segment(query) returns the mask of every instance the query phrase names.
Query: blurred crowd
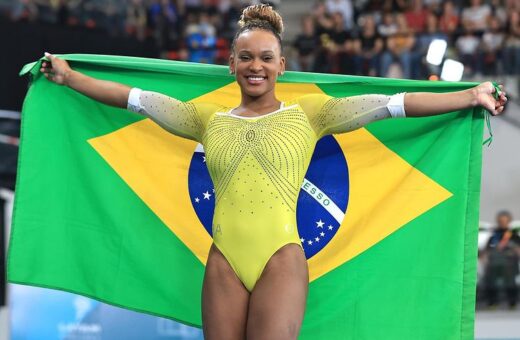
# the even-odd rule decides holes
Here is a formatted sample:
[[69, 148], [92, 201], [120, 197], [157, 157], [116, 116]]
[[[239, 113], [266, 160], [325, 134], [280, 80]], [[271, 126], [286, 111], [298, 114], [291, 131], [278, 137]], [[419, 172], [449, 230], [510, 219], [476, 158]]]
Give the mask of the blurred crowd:
[[403, 78], [424, 79], [435, 72], [435, 66], [426, 62], [425, 58], [431, 43], [436, 39], [441, 39], [447, 42], [447, 56], [462, 62], [465, 66], [466, 75], [483, 74], [520, 74], [520, 0], [471, 0], [467, 1], [415, 0], [328, 0], [316, 2], [310, 14], [303, 18], [301, 31], [294, 43], [298, 56], [297, 69], [308, 71], [340, 73], [386, 77], [396, 75]]
[[[137, 38], [139, 41], [152, 40], [162, 52], [162, 58], [208, 63], [226, 64], [228, 60], [230, 43], [237, 28], [237, 22], [244, 7], [261, 2], [253, 0], [7, 0], [0, 3], [0, 13], [13, 21], [37, 22], [70, 27], [81, 27], [93, 29], [102, 29], [113, 36], [123, 35]], [[262, 1], [276, 8], [279, 1]]]
[[496, 225], [493, 229], [486, 231], [488, 234], [485, 244], [479, 251], [480, 273], [478, 296], [481, 301], [485, 302], [488, 306], [495, 307], [504, 299], [510, 308], [515, 308], [518, 303], [519, 299], [520, 263], [520, 228], [511, 226], [512, 216], [510, 212], [506, 211], [502, 211], [497, 214]]
[[[376, 76], [394, 76], [413, 79], [426, 79], [429, 75], [439, 73], [439, 67], [424, 61], [432, 41], [439, 39], [447, 42], [446, 56], [462, 62], [467, 76], [478, 75], [520, 75], [520, 0], [325, 0], [317, 1], [301, 21], [301, 28], [293, 42], [286, 42], [287, 47], [292, 47], [294, 54], [288, 66], [294, 70]], [[267, 2], [276, 8], [280, 1], [224, 0], [6, 0], [0, 9], [3, 15], [14, 21], [35, 21], [58, 25], [105, 29], [109, 34], [131, 36], [143, 41], [148, 39], [154, 42], [162, 52], [162, 58], [209, 63], [227, 64], [229, 49], [242, 8], [252, 3]]]

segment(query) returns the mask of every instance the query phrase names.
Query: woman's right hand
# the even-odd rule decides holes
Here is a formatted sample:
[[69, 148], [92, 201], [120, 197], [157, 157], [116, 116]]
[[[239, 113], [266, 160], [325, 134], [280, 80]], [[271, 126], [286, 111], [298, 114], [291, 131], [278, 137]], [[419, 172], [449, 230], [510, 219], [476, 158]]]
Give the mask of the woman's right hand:
[[72, 71], [67, 61], [59, 58], [45, 51], [45, 57], [49, 59], [49, 61], [43, 61], [40, 70], [44, 75], [48, 79], [59, 85], [67, 85], [67, 77]]

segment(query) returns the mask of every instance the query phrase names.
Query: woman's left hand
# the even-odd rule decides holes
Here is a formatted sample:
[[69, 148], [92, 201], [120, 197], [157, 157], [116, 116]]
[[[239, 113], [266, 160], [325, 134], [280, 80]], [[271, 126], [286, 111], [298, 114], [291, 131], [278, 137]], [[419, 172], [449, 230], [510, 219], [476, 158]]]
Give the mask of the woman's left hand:
[[495, 94], [496, 89], [491, 82], [484, 82], [474, 88], [476, 101], [476, 104], [482, 106], [487, 110], [493, 115], [497, 115], [503, 112], [507, 99], [506, 94], [503, 90], [503, 85], [499, 85], [500, 89], [498, 99], [495, 99]]

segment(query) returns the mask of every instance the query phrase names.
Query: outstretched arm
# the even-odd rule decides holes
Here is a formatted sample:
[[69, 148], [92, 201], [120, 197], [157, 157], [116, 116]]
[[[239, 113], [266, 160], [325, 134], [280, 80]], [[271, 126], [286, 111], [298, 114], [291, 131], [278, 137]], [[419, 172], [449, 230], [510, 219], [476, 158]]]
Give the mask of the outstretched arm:
[[173, 134], [200, 142], [203, 134], [206, 122], [210, 115], [221, 107], [210, 103], [198, 103], [184, 102], [163, 94], [152, 91], [144, 91], [138, 88], [132, 88], [126, 85], [115, 82], [96, 79], [71, 69], [66, 61], [47, 53], [45, 55], [49, 60], [42, 63], [41, 71], [46, 78], [58, 84], [67, 86], [95, 100], [105, 104], [129, 110], [147, 116], [163, 128]]
[[95, 100], [111, 106], [122, 108], [127, 108], [128, 97], [131, 89], [129, 86], [115, 82], [96, 79], [83, 74], [72, 69], [65, 60], [58, 58], [51, 54], [45, 52], [45, 56], [50, 60], [42, 62], [42, 66], [40, 70], [46, 78], [60, 85], [65, 85]]
[[492, 83], [486, 82], [467, 90], [448, 93], [431, 93], [427, 92], [409, 93], [401, 93], [390, 96], [388, 95], [374, 94], [335, 98], [327, 95], [319, 94], [306, 95], [300, 98], [300, 104], [310, 120], [311, 124], [319, 137], [329, 134], [343, 133], [357, 129], [375, 121], [388, 118], [409, 117], [420, 117], [436, 115], [478, 106], [482, 106], [494, 115], [501, 113], [507, 100], [505, 94], [502, 90], [497, 100], [494, 97], [495, 88]]
[[497, 101], [494, 96], [495, 88], [491, 82], [486, 82], [470, 89], [461, 91], [444, 93], [429, 93], [425, 92], [407, 93], [404, 98], [404, 107], [407, 117], [418, 117], [435, 115], [458, 110], [480, 106], [484, 107], [487, 110], [493, 115], [499, 114], [504, 110], [504, 106], [507, 101], [506, 94], [502, 91], [503, 87], [500, 86], [501, 91]]

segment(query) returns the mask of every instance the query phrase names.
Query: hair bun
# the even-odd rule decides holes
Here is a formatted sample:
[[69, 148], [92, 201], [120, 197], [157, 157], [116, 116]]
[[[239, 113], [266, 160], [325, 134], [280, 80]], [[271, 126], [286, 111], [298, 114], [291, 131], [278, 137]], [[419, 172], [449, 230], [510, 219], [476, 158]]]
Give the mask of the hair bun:
[[282, 34], [284, 29], [283, 24], [282, 18], [278, 12], [274, 10], [270, 5], [262, 4], [257, 5], [253, 5], [246, 7], [243, 11], [238, 24], [240, 28], [244, 27], [255, 22], [267, 22], [274, 30], [278, 35]]

